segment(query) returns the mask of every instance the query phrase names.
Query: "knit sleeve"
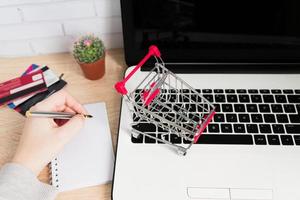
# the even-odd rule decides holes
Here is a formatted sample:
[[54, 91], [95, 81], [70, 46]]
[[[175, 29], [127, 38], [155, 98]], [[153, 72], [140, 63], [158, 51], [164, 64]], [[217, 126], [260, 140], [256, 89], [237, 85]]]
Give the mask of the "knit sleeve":
[[14, 163], [8, 163], [3, 166], [0, 171], [0, 200], [29, 200], [27, 199], [34, 200], [53, 200], [58, 192], [55, 188], [50, 185], [40, 182], [37, 178], [32, 171], [18, 164]]

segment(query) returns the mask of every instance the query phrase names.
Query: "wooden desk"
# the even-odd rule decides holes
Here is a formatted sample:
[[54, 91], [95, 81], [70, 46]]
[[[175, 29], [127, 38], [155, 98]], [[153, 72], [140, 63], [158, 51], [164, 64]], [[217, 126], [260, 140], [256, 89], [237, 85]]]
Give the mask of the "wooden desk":
[[[124, 58], [122, 49], [116, 49], [107, 51], [106, 60], [106, 74], [102, 79], [95, 81], [90, 81], [84, 78], [79, 66], [70, 54], [66, 53], [32, 57], [4, 59], [0, 57], [0, 82], [19, 76], [24, 71], [26, 67], [33, 63], [49, 66], [57, 75], [64, 73], [64, 78], [68, 83], [66, 90], [70, 93], [82, 103], [105, 102], [107, 107], [108, 115], [113, 142], [115, 150], [119, 118], [120, 95], [114, 91], [113, 87], [114, 83], [122, 78], [125, 68]], [[2, 107], [0, 110], [0, 166], [10, 161], [14, 153], [20, 137], [24, 122], [24, 117], [6, 107]], [[56, 200], [80, 200], [84, 199], [95, 200], [103, 199], [108, 200], [111, 196], [111, 184], [104, 185], [80, 189], [59, 194]], [[49, 179], [49, 172], [46, 167], [39, 176], [39, 179], [47, 183]]]

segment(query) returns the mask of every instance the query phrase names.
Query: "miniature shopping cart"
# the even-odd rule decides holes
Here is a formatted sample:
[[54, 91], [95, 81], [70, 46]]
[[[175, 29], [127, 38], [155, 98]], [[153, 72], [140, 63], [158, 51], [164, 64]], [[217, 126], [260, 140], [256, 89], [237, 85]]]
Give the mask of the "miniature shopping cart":
[[[175, 147], [180, 155], [186, 155], [187, 150], [191, 147], [193, 143], [197, 143], [199, 138], [215, 114], [215, 107], [198, 92], [183, 80], [166, 68], [164, 63], [160, 56], [160, 52], [156, 46], [150, 46], [148, 53], [123, 80], [115, 84], [115, 87], [118, 92], [126, 97], [129, 104], [129, 108], [133, 115], [133, 119], [139, 119], [138, 121], [146, 122], [156, 126], [160, 130], [161, 134], [151, 134], [138, 128], [139, 122], [132, 122], [132, 136], [137, 138], [141, 135], [151, 138], [159, 143], [165, 143]], [[154, 67], [144, 79], [133, 90], [128, 92], [125, 86], [126, 83], [152, 55], [156, 61]], [[182, 139], [180, 144], [171, 141], [171, 134]]]

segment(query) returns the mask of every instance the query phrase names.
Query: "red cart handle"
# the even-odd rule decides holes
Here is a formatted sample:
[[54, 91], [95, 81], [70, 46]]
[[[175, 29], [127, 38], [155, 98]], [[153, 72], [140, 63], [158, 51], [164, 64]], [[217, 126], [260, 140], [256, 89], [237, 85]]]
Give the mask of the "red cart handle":
[[128, 93], [127, 89], [125, 87], [126, 82], [130, 79], [133, 74], [152, 56], [160, 57], [161, 55], [159, 50], [156, 45], [151, 45], [147, 54], [136, 66], [122, 81], [118, 82], [115, 84], [115, 88], [120, 94], [125, 95]]

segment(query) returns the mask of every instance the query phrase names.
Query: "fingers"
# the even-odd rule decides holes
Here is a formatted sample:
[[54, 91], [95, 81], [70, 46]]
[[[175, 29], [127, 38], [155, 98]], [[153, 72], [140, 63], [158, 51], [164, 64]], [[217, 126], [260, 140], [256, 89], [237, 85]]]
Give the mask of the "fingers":
[[36, 110], [41, 110], [59, 112], [64, 111], [68, 106], [73, 112], [78, 113], [84, 113], [86, 114], [87, 112], [81, 104], [73, 97], [63, 90], [60, 90], [46, 99], [39, 103], [35, 105], [33, 109]]
[[70, 138], [80, 130], [84, 125], [84, 123], [85, 119], [80, 115], [76, 115], [73, 117], [67, 122], [62, 126], [57, 129], [61, 130], [59, 132], [59, 134], [62, 134], [64, 138], [65, 137]]

